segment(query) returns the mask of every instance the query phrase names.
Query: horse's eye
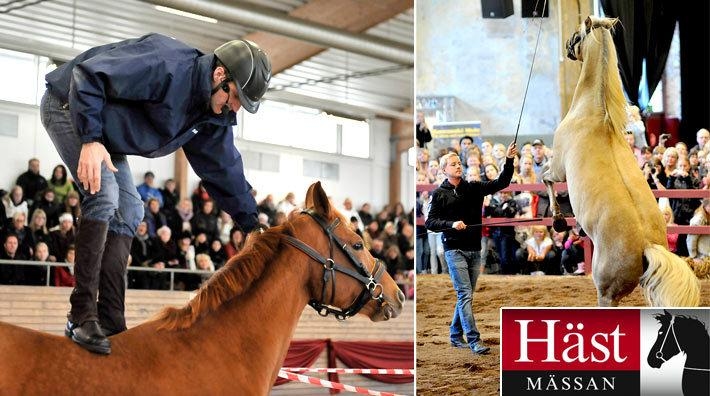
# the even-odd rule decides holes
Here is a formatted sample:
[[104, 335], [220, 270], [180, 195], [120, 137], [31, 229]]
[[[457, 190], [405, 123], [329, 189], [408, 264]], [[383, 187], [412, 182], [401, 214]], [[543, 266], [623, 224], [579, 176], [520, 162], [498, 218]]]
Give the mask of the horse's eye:
[[362, 250], [363, 248], [363, 244], [359, 242], [353, 245], [353, 248], [356, 250]]

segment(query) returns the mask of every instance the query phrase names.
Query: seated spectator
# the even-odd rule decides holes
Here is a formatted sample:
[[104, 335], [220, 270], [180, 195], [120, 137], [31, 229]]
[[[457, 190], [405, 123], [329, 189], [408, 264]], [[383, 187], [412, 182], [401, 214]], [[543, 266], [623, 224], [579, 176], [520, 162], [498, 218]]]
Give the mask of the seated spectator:
[[183, 198], [176, 207], [176, 211], [178, 216], [175, 222], [171, 226], [171, 230], [177, 233], [187, 232], [191, 232], [191, 224], [190, 222], [194, 215], [193, 208], [193, 204], [191, 200], [187, 198]]
[[286, 194], [283, 200], [282, 200], [277, 204], [276, 209], [277, 212], [281, 212], [288, 216], [293, 210], [297, 208], [294, 192], [290, 192]]
[[269, 219], [274, 218], [276, 211], [276, 206], [273, 200], [273, 194], [269, 194], [262, 200], [261, 200], [257, 206], [258, 213], [263, 213], [267, 215]]
[[168, 226], [167, 218], [164, 213], [160, 212], [160, 202], [155, 198], [153, 197], [148, 199], [144, 220], [148, 226], [148, 234], [152, 237], [156, 237], [156, 230], [164, 226]]
[[60, 164], [54, 167], [51, 178], [48, 183], [48, 187], [54, 191], [55, 195], [55, 204], [63, 205], [69, 192], [74, 190], [73, 183], [68, 177], [67, 169], [64, 165]]
[[40, 242], [44, 242], [50, 249], [50, 254], [53, 258], [53, 262], [57, 260], [50, 248], [54, 246], [51, 235], [46, 225], [46, 214], [42, 209], [38, 209], [33, 212], [29, 226], [31, 239], [31, 246], [36, 246]]
[[374, 238], [376, 239], [373, 239], [371, 248], [369, 251], [372, 256], [377, 259], [382, 260], [384, 261], [385, 257], [384, 241], [383, 240], [379, 238]]
[[24, 213], [27, 219], [29, 211], [29, 205], [25, 197], [23, 192], [23, 188], [16, 184], [7, 194], [2, 197], [2, 201], [4, 206], [5, 212], [7, 219], [12, 219], [15, 213]]
[[551, 238], [553, 242], [552, 246], [552, 250], [555, 254], [550, 265], [551, 268], [556, 269], [552, 274], [559, 275], [563, 274], [563, 270], [561, 266], [561, 255], [565, 248], [564, 244], [568, 236], [566, 231], [558, 232], [551, 228]]
[[196, 270], [203, 271], [207, 271], [211, 273], [207, 274], [203, 274], [191, 275], [192, 282], [186, 290], [194, 290], [200, 288], [203, 283], [207, 281], [215, 270], [213, 263], [209, 255], [207, 254], [197, 254], [195, 260], [196, 266]]
[[[24, 284], [25, 278], [24, 267], [20, 265], [6, 264], [0, 264], [0, 284], [11, 285], [19, 285]], [[18, 251], [19, 243], [17, 236], [13, 234], [9, 234], [4, 237], [3, 248], [0, 252], [0, 260], [27, 260], [30, 258]]]
[[349, 198], [345, 198], [343, 202], [343, 206], [341, 212], [346, 219], [350, 219], [355, 216], [357, 223], [357, 229], [361, 231], [364, 230], [364, 225], [361, 220], [357, 211], [353, 207], [352, 200]]
[[[38, 159], [33, 158], [28, 161], [28, 170], [19, 176], [16, 182], [16, 185], [21, 187], [24, 192], [24, 197], [28, 202], [28, 206], [35, 199], [39, 192], [47, 188], [48, 185], [46, 180], [40, 173], [40, 163]], [[8, 213], [9, 218], [12, 214]]]
[[414, 269], [414, 251], [415, 247], [414, 228], [409, 222], [402, 222], [400, 230], [397, 237], [398, 239], [397, 245], [403, 257], [404, 270]]
[[392, 245], [386, 250], [383, 261], [386, 266], [387, 271], [393, 279], [396, 278], [398, 273], [404, 270], [404, 265], [400, 251], [396, 245]]
[[363, 203], [363, 204], [358, 212], [358, 214], [362, 222], [366, 225], [370, 223], [374, 220], [374, 218], [371, 211], [371, 205], [368, 203]]
[[206, 233], [200, 231], [195, 237], [193, 243], [196, 254], [209, 253], [211, 240]]
[[162, 209], [169, 211], [173, 211], [178, 204], [180, 200], [179, 193], [176, 189], [177, 185], [174, 179], [170, 178], [165, 181], [163, 188], [159, 190], [163, 200], [163, 204], [161, 206]]
[[64, 213], [69, 213], [72, 217], [74, 226], [77, 227], [81, 216], [81, 201], [79, 193], [76, 190], [68, 192], [64, 205]]
[[544, 275], [547, 273], [556, 273], [558, 270], [551, 268], [554, 255], [552, 248], [553, 243], [548, 234], [547, 228], [544, 225], [532, 226], [533, 236], [526, 241], [525, 246], [520, 248], [517, 253], [524, 274], [537, 275]]
[[[47, 271], [46, 267], [36, 266], [28, 266], [24, 268], [25, 274], [25, 284], [28, 285], [43, 286], [47, 285], [47, 281], [46, 277]], [[53, 257], [50, 256], [49, 251], [49, 247], [43, 242], [39, 242], [34, 248], [34, 254], [31, 261], [44, 262], [54, 262]]]
[[233, 219], [231, 217], [226, 211], [221, 211], [219, 217], [217, 221], [217, 226], [219, 231], [217, 240], [218, 239], [224, 244], [229, 242], [231, 230], [233, 229], [234, 225]]
[[[676, 168], [671, 173], [668, 179], [666, 189], [699, 189], [699, 180], [692, 177], [689, 173], [689, 164], [686, 157], [678, 159]], [[693, 216], [696, 209], [700, 204], [700, 199], [696, 198], [669, 198], [670, 204], [673, 211], [675, 222], [680, 225], [688, 225], [690, 220]], [[685, 234], [680, 234], [677, 243], [677, 254], [683, 256], [688, 256]]]
[[163, 198], [162, 194], [158, 188], [154, 187], [154, 182], [155, 176], [153, 172], [149, 171], [144, 174], [144, 183], [137, 186], [137, 190], [142, 200], [147, 203], [151, 198], [156, 199], [159, 203], [159, 207], [163, 207]]
[[197, 187], [192, 193], [191, 198], [193, 205], [193, 209], [196, 213], [200, 211], [205, 201], [211, 200], [210, 196], [203, 184], [202, 181], [199, 181]]
[[53, 267], [53, 282], [54, 286], [59, 287], [74, 287], [75, 285], [74, 271], [75, 255], [75, 249], [74, 245], [70, 245], [67, 250], [66, 258], [65, 262], [72, 265], [68, 267]]
[[26, 214], [22, 212], [16, 212], [13, 217], [10, 225], [4, 230], [4, 235], [13, 234], [17, 236], [19, 245], [18, 250], [23, 257], [31, 257], [33, 254], [33, 237], [31, 229], [26, 224]]
[[190, 222], [193, 235], [197, 235], [200, 233], [205, 233], [210, 240], [217, 238], [219, 233], [217, 222], [217, 217], [214, 211], [214, 204], [212, 200], [208, 200], [203, 203], [201, 210], [194, 214]]
[[[667, 226], [673, 226], [677, 225], [674, 220], [673, 212], [669, 205], [664, 205], [661, 209]], [[677, 243], [679, 235], [678, 233], [671, 233], [667, 232], [667, 236], [668, 248], [670, 252], [677, 253]]]
[[272, 225], [272, 221], [266, 213], [259, 213], [258, 216], [258, 223], [266, 228], [270, 227]]
[[273, 226], [278, 226], [282, 225], [286, 222], [287, 218], [287, 216], [284, 212], [278, 211], [277, 212], [273, 220]]
[[30, 217], [31, 219], [33, 212], [39, 209], [44, 211], [46, 218], [47, 227], [51, 228], [59, 224], [58, 218], [62, 211], [62, 206], [56, 202], [55, 194], [53, 190], [48, 188], [42, 191], [37, 199], [33, 204], [30, 210]]
[[[132, 265], [139, 267], [146, 267], [151, 264], [154, 240], [149, 237], [147, 224], [144, 220], [138, 226], [132, 242], [130, 255]], [[149, 276], [147, 272], [143, 271], [128, 271], [128, 288], [135, 289], [149, 289]]]
[[[169, 268], [179, 268], [178, 248], [172, 238], [170, 227], [164, 226], [157, 230], [157, 237], [153, 239], [150, 266], [157, 270]], [[150, 272], [148, 279], [149, 288], [156, 290], [165, 290], [169, 289], [170, 276], [168, 273], [154, 272]]]
[[220, 239], [216, 239], [211, 242], [210, 248], [209, 255], [216, 270], [224, 266], [227, 260], [227, 255]]
[[69, 245], [73, 245], [75, 243], [76, 233], [76, 229], [75, 229], [72, 215], [68, 213], [64, 213], [59, 218], [60, 225], [50, 233], [52, 239], [53, 245], [50, 249], [58, 262], [62, 262], [66, 260], [66, 256]]
[[[492, 263], [484, 262], [485, 267], [485, 273], [494, 274], [502, 271], [504, 274], [514, 274], [518, 272], [518, 267], [516, 257], [516, 251], [519, 245], [515, 239], [516, 232], [514, 226], [497, 226], [495, 227], [490, 227], [490, 237], [500, 258], [500, 262], [501, 268]], [[510, 192], [504, 191], [499, 191], [494, 194], [490, 201], [488, 206], [484, 208], [485, 217], [508, 218], [514, 218], [520, 214], [520, 210], [515, 200]], [[493, 178], [497, 178], [497, 172]]]
[[240, 252], [244, 246], [245, 240], [245, 236], [242, 230], [238, 226], [234, 226], [230, 232], [230, 239], [228, 243], [224, 245], [224, 250], [226, 254], [227, 259], [232, 258]]
[[561, 255], [560, 262], [564, 275], [582, 275], [585, 273], [584, 264], [584, 258], [583, 241], [580, 237], [579, 232], [579, 226], [575, 226], [570, 231], [564, 245], [564, 249]]
[[[710, 256], [710, 234], [688, 234], [686, 242], [687, 244], [688, 256], [698, 261], [700, 261]], [[710, 225], [710, 198], [705, 198], [695, 212], [695, 213], [690, 222], [690, 225], [695, 226], [706, 226]]]

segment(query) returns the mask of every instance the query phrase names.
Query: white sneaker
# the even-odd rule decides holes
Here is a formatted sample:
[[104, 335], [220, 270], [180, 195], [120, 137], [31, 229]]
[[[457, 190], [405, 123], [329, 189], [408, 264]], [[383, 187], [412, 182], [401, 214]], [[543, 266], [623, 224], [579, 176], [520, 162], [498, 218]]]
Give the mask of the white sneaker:
[[546, 274], [542, 271], [535, 271], [530, 274], [533, 276], [543, 276]]

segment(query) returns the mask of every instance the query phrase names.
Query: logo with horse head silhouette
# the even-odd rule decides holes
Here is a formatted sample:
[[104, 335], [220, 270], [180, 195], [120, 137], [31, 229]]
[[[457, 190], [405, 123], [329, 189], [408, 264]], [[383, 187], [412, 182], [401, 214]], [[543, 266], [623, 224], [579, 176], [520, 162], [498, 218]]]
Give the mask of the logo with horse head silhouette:
[[700, 320], [696, 316], [675, 314], [665, 310], [661, 313], [654, 314], [653, 318], [660, 324], [656, 339], [648, 354], [647, 363], [652, 369], [659, 369], [670, 360], [678, 355], [685, 355], [686, 359], [682, 372], [677, 374], [682, 376], [682, 395], [710, 395], [710, 336], [708, 332], [707, 324]]

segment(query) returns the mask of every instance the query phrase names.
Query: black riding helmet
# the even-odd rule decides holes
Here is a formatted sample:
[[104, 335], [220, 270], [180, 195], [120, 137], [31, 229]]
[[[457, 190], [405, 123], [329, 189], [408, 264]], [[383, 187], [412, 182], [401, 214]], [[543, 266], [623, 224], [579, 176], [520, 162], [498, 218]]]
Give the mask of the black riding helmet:
[[251, 113], [256, 113], [259, 106], [260, 100], [267, 90], [271, 76], [271, 64], [268, 57], [264, 51], [254, 43], [246, 40], [233, 40], [222, 45], [214, 50], [214, 54], [226, 68], [230, 76], [230, 79], [236, 83], [241, 106]]

